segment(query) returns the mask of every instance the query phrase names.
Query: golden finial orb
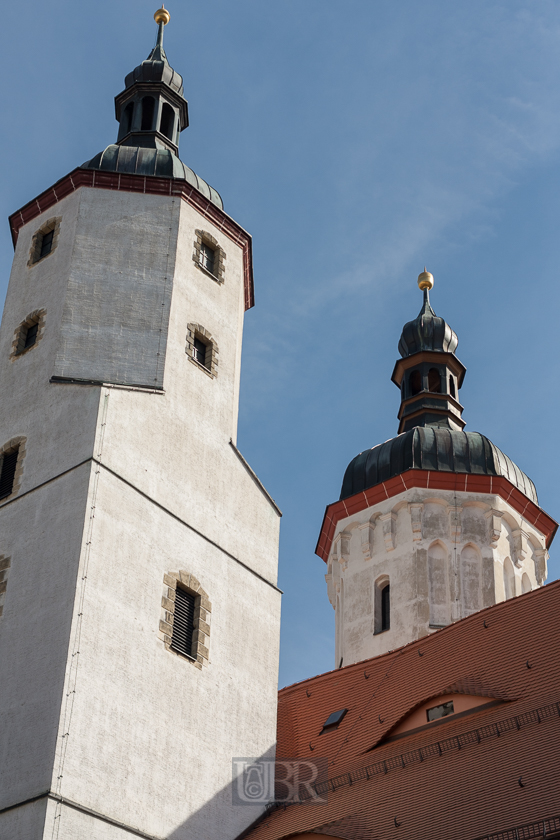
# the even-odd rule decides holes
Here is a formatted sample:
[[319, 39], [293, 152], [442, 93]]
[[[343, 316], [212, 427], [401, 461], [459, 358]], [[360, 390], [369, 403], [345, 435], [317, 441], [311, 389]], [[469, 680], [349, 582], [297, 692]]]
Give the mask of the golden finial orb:
[[434, 283], [434, 279], [432, 274], [424, 267], [424, 271], [418, 276], [418, 285], [421, 290], [432, 290]]
[[170, 15], [168, 11], [167, 11], [162, 2], [162, 7], [155, 12], [154, 18], [157, 24], [164, 23], [162, 24], [166, 25], [170, 22]]

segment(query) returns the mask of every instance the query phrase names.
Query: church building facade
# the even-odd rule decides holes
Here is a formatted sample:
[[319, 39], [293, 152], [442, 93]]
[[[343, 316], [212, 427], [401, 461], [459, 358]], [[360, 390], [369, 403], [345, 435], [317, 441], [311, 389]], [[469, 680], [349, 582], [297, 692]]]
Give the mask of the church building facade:
[[[397, 436], [354, 457], [344, 476], [340, 498], [327, 507], [316, 550], [326, 565], [327, 592], [336, 617], [335, 669], [277, 692], [280, 609], [277, 569], [280, 511], [236, 446], [243, 319], [254, 303], [251, 236], [224, 211], [221, 195], [179, 159], [179, 136], [189, 123], [182, 77], [169, 65], [162, 41], [170, 15], [163, 7], [156, 12], [157, 42], [149, 57], [131, 72], [115, 102], [118, 139], [9, 217], [16, 252], [0, 329], [0, 832], [1, 840], [288, 840], [523, 840], [560, 837], [560, 624], [560, 581], [546, 586], [547, 557], [558, 524], [540, 507], [532, 480], [482, 433], [465, 431], [459, 394], [466, 370], [456, 354], [458, 336], [429, 303], [434, 278], [425, 269], [417, 279], [424, 299], [419, 316], [404, 326], [392, 378], [401, 396]], [[275, 767], [279, 768], [272, 801], [236, 800], [231, 760]], [[292, 797], [285, 797], [287, 767], [323, 768]]]

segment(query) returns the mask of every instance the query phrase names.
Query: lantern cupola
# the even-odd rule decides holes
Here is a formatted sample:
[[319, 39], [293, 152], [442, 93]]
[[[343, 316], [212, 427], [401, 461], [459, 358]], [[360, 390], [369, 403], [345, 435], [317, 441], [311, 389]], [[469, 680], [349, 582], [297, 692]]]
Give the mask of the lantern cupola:
[[436, 315], [430, 303], [429, 293], [433, 286], [433, 276], [425, 269], [418, 277], [418, 284], [424, 295], [423, 305], [417, 318], [404, 326], [398, 347], [402, 358], [395, 365], [392, 380], [401, 390], [401, 403], [398, 415], [400, 433], [419, 426], [432, 426], [462, 431], [466, 423], [462, 420], [463, 408], [458, 400], [458, 392], [462, 385], [466, 370], [455, 354], [459, 338], [444, 319]]
[[125, 90], [115, 97], [116, 117], [120, 124], [117, 145], [150, 148], [165, 149], [177, 154], [180, 134], [188, 125], [188, 104], [183, 95], [183, 79], [169, 64], [163, 45], [164, 28], [170, 19], [169, 13], [163, 6], [153, 15], [159, 28], [156, 44], [147, 59], [125, 77]]

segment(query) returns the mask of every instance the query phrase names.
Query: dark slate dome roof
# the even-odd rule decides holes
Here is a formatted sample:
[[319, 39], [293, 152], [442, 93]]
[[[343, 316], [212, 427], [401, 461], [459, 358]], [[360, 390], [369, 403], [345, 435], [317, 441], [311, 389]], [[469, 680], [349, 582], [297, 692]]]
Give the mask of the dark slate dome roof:
[[156, 176], [162, 178], [170, 178], [184, 180], [193, 186], [219, 208], [223, 210], [223, 202], [218, 192], [199, 177], [174, 154], [170, 150], [112, 144], [89, 161], [83, 164], [81, 168], [104, 171]]
[[497, 476], [505, 477], [534, 503], [538, 504], [535, 485], [512, 461], [487, 438], [480, 433], [448, 430], [443, 427], [417, 427], [360, 454], [351, 461], [345, 473], [340, 498], [344, 499], [407, 471], [413, 469]]
[[430, 305], [428, 292], [425, 290], [423, 307], [416, 319], [405, 324], [397, 347], [402, 357], [406, 357], [425, 350], [454, 353], [458, 345], [458, 336], [445, 321], [444, 319], [437, 316]]
[[183, 94], [183, 77], [173, 69], [169, 64], [164, 50], [162, 45], [158, 44], [150, 54], [150, 56], [125, 77], [125, 88], [128, 88], [137, 82], [163, 82], [182, 97]]

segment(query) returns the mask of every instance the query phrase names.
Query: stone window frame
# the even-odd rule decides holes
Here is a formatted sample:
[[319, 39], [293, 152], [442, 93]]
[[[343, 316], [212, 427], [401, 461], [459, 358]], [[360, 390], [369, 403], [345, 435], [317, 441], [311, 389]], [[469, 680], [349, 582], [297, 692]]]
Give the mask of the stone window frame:
[[26, 445], [27, 439], [23, 436], [19, 436], [11, 439], [0, 448], [0, 470], [4, 454], [12, 451], [18, 447], [18, 456], [14, 478], [12, 493], [0, 501], [0, 506], [14, 498], [19, 491], [21, 484], [23, 472], [23, 463], [26, 453]]
[[9, 570], [11, 566], [11, 558], [4, 555], [0, 555], [0, 617], [2, 616], [4, 607], [5, 595], [7, 587], [7, 582]]
[[[217, 377], [218, 359], [218, 348], [215, 340], [209, 332], [199, 324], [189, 323], [187, 326], [186, 349], [185, 351], [189, 360], [200, 369], [213, 379]], [[196, 338], [203, 341], [206, 346], [206, 353], [204, 365], [197, 361], [195, 354], [195, 347], [194, 343]]]
[[[14, 332], [14, 336], [11, 347], [10, 360], [14, 360], [21, 357], [37, 347], [44, 334], [45, 322], [47, 311], [46, 309], [37, 309], [30, 313], [18, 326]], [[28, 329], [36, 323], [38, 324], [38, 330], [36, 340], [30, 347], [25, 348], [25, 342]]]
[[[171, 572], [164, 574], [164, 587], [162, 599], [162, 617], [159, 624], [159, 637], [163, 642], [167, 651], [192, 663], [196, 668], [200, 670], [209, 664], [209, 646], [210, 622], [212, 607], [208, 595], [194, 575], [182, 570], [178, 572]], [[175, 603], [175, 594], [178, 587], [184, 589], [195, 597], [193, 644], [193, 655], [189, 656], [173, 649], [171, 645], [172, 639]]]
[[[225, 275], [225, 267], [226, 253], [220, 246], [216, 238], [206, 231], [197, 229], [195, 232], [196, 237], [194, 243], [193, 260], [199, 269], [209, 276], [220, 285], [224, 283]], [[203, 266], [201, 250], [203, 243], [213, 250], [215, 255], [214, 268], [214, 272], [211, 272]]]
[[[36, 265], [49, 257], [57, 248], [60, 231], [61, 216], [49, 218], [35, 233], [32, 238], [27, 266], [30, 267]], [[43, 236], [51, 231], [54, 231], [52, 246], [48, 254], [40, 258], [40, 253], [42, 244]]]

